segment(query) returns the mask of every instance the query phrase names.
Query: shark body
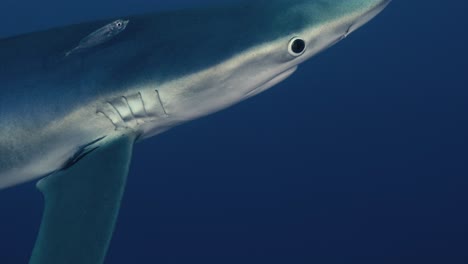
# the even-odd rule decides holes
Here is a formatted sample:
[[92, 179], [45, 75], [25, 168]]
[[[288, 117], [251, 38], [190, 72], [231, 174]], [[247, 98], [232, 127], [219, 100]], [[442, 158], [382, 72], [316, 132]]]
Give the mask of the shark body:
[[[291, 75], [299, 64], [342, 39], [380, 12], [389, 1], [383, 0], [309, 0], [281, 1], [258, 1], [235, 6], [182, 11], [130, 17], [127, 29], [110, 41], [83, 54], [62, 60], [58, 59], [64, 52], [76, 46], [84, 36], [108, 23], [108, 21], [93, 22], [0, 40], [0, 188], [43, 177], [69, 166], [80, 152], [86, 153], [86, 147], [92, 149], [122, 133], [138, 133], [140, 139], [150, 137], [181, 123], [215, 112], [262, 92]], [[296, 57], [288, 52], [289, 41], [296, 36], [303, 39], [307, 45], [304, 54]]]
[[62, 56], [79, 45], [82, 39], [116, 19], [74, 25], [0, 40], [0, 189], [64, 171], [80, 162], [82, 158], [123, 135], [133, 135], [138, 142], [183, 123], [223, 109], [264, 91], [292, 75], [301, 63], [338, 42], [370, 20], [385, 8], [390, 0], [257, 0], [230, 6], [177, 11], [120, 18], [127, 23], [125, 30], [98, 45], [88, 47], [81, 52]]

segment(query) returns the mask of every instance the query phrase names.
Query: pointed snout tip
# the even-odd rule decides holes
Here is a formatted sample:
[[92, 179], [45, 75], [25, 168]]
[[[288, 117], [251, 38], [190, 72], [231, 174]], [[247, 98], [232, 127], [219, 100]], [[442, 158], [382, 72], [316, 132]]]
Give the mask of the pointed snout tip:
[[393, 1], [391, 0], [382, 0], [380, 4], [378, 5], [383, 9]]
[[379, 3], [374, 7], [372, 12], [376, 14], [378, 14], [384, 10], [392, 1], [393, 0], [380, 0], [380, 3]]

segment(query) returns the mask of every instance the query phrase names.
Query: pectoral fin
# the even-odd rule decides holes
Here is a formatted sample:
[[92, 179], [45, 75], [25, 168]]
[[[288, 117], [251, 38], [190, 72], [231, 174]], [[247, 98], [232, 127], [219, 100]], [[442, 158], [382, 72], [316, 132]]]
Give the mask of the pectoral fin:
[[131, 158], [134, 140], [130, 137], [123, 137], [111, 143], [100, 147], [66, 170], [48, 177], [40, 181], [37, 186], [44, 196], [45, 206], [42, 222], [34, 250], [29, 264], [94, 264], [103, 263], [113, 232], [125, 186]]

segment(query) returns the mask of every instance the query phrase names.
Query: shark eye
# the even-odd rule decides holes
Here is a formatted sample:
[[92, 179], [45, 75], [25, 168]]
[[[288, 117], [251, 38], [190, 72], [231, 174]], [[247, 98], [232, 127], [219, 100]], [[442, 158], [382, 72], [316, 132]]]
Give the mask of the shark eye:
[[306, 48], [306, 44], [304, 40], [300, 38], [296, 37], [292, 39], [291, 39], [289, 43], [289, 47], [288, 50], [291, 55], [295, 57], [302, 55], [305, 52]]

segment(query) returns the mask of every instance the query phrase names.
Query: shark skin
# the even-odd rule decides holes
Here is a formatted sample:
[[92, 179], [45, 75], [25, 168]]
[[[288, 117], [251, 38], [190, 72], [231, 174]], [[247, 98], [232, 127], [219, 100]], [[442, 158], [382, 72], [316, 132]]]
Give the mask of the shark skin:
[[[123, 137], [133, 138], [138, 142], [166, 131], [173, 127], [224, 109], [258, 94], [285, 80], [295, 72], [300, 64], [340, 41], [375, 17], [389, 4], [390, 0], [256, 0], [237, 4], [123, 17], [74, 25], [2, 39], [0, 39], [0, 189], [49, 176], [65, 173], [95, 156], [99, 159], [99, 148], [110, 146]], [[84, 39], [117, 19], [127, 22], [125, 30], [108, 39], [95, 41], [100, 44], [64, 56]], [[115, 198], [117, 210], [120, 198]]]
[[[136, 133], [140, 140], [156, 135], [175, 126], [226, 108], [266, 90], [290, 76], [301, 63], [341, 40], [370, 20], [386, 7], [390, 0], [258, 0], [231, 6], [177, 11], [120, 18], [129, 21], [126, 29], [110, 41], [79, 54], [73, 54], [64, 59], [63, 54], [77, 46], [84, 37], [115, 20], [92, 22], [18, 36], [0, 40], [0, 189], [43, 177], [67, 168], [83, 155], [122, 134]], [[305, 40], [305, 52], [299, 56], [288, 54], [288, 44], [294, 36]]]

